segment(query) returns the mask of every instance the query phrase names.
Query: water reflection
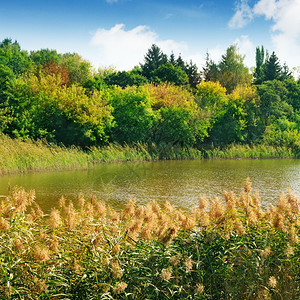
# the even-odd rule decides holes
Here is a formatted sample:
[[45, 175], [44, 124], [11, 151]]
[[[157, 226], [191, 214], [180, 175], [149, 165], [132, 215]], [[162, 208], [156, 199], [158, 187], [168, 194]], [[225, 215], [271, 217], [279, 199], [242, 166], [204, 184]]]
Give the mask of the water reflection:
[[136, 197], [138, 204], [144, 204], [154, 200], [163, 202], [168, 199], [177, 206], [184, 208], [191, 208], [197, 205], [199, 194], [204, 194], [212, 197], [221, 196], [224, 190], [231, 190], [239, 194], [242, 189], [244, 180], [249, 176], [253, 184], [253, 188], [259, 191], [265, 205], [276, 202], [281, 192], [289, 187], [300, 196], [300, 160], [206, 160], [202, 161], [172, 161], [106, 164], [98, 165], [87, 170], [80, 170], [53, 172], [37, 173], [0, 177], [0, 194], [7, 195], [8, 184], [22, 186], [27, 190], [35, 188], [38, 201], [44, 210], [48, 210], [56, 204], [62, 194], [68, 199], [75, 200], [80, 192], [87, 197], [95, 196], [106, 201], [116, 208], [121, 208], [129, 198]]

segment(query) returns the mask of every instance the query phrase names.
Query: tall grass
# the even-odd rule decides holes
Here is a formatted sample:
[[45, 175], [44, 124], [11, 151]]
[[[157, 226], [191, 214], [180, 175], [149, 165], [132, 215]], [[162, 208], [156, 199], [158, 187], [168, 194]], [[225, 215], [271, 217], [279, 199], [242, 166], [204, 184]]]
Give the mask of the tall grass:
[[294, 153], [293, 150], [287, 147], [276, 147], [268, 145], [261, 144], [255, 145], [245, 145], [233, 144], [221, 149], [219, 148], [215, 148], [211, 150], [204, 151], [204, 156], [207, 158], [216, 158], [229, 159], [252, 158], [297, 158], [300, 154]]
[[224, 199], [208, 199], [202, 195], [199, 199], [199, 205], [189, 212], [184, 212], [168, 202], [160, 206], [155, 202], [142, 206], [136, 206], [134, 199], [130, 200], [122, 211], [118, 212], [95, 198], [87, 199], [80, 195], [76, 204], [61, 198], [58, 207], [53, 209], [46, 217], [35, 202], [35, 195], [33, 191], [27, 192], [20, 188], [15, 189], [2, 199], [0, 207], [0, 243], [1, 259], [0, 294], [3, 299], [300, 299], [300, 225], [299, 202], [291, 190], [281, 194], [277, 205], [263, 211], [260, 205], [261, 201], [258, 192], [252, 192], [251, 183], [247, 178], [244, 187], [244, 191], [238, 196], [231, 192], [224, 192]]
[[257, 145], [231, 145], [223, 149], [217, 149], [202, 151], [196, 149], [170, 145], [162, 143], [158, 145], [137, 143], [131, 146], [125, 145], [112, 144], [101, 147], [92, 147], [85, 151], [77, 147], [68, 147], [53, 145], [43, 141], [36, 141], [30, 140], [24, 141], [17, 139], [12, 139], [4, 135], [0, 135], [0, 175], [9, 173], [61, 169], [87, 168], [94, 164], [106, 162], [135, 161], [148, 160], [193, 159], [212, 158], [216, 159], [221, 158], [296, 158], [296, 156], [290, 149], [282, 147], [275, 148], [271, 146]]
[[65, 148], [67, 147], [46, 144], [45, 142], [39, 141], [24, 141], [17, 139], [12, 139], [4, 135], [0, 135], [0, 175], [7, 173], [33, 171], [56, 169], [63, 169], [85, 167], [88, 165], [87, 154], [75, 147]]

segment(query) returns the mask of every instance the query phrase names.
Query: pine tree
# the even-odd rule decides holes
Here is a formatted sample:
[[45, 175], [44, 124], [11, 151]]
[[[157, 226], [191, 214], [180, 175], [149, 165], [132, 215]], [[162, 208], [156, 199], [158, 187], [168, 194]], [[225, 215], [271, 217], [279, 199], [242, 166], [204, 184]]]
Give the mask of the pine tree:
[[265, 63], [263, 69], [263, 81], [276, 80], [274, 79], [281, 80], [282, 68], [279, 61], [279, 60], [274, 51], [273, 51], [271, 55], [267, 61]]
[[141, 64], [142, 72], [142, 73], [146, 78], [150, 79], [151, 75], [151, 73], [162, 65], [166, 64], [168, 61], [167, 55], [163, 53], [159, 47], [157, 45], [153, 44], [146, 54], [144, 58], [144, 64]]

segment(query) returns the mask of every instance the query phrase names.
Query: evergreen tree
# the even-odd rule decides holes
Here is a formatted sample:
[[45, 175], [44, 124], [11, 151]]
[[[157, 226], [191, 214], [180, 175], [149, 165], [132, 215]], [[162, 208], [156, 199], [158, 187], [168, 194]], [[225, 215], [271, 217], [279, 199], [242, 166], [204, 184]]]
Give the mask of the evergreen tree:
[[218, 68], [216, 63], [210, 58], [209, 53], [206, 53], [205, 65], [204, 66], [201, 73], [205, 81], [218, 81], [217, 76], [218, 78]]
[[263, 46], [260, 47], [262, 48], [257, 47], [256, 50], [256, 67], [254, 73], [255, 82], [256, 84], [260, 84], [262, 82], [263, 78], [262, 79], [263, 73], [263, 68], [265, 61], [265, 51]]
[[274, 51], [273, 51], [271, 55], [265, 63], [263, 69], [263, 81], [275, 80], [280, 80], [281, 78], [282, 72], [282, 68], [280, 64], [279, 60]]
[[195, 63], [194, 65], [191, 59], [190, 63], [185, 65], [185, 71], [188, 76], [189, 80], [189, 83], [192, 88], [196, 88], [196, 87], [201, 81], [201, 77], [197, 67]]
[[176, 61], [176, 66], [181, 67], [184, 71], [185, 69], [185, 63], [182, 58], [180, 53], [179, 56]]
[[168, 61], [167, 55], [163, 53], [159, 47], [157, 45], [153, 44], [146, 54], [144, 58], [144, 64], [141, 64], [142, 71], [142, 75], [149, 79], [150, 79], [151, 73], [159, 67], [167, 63]]

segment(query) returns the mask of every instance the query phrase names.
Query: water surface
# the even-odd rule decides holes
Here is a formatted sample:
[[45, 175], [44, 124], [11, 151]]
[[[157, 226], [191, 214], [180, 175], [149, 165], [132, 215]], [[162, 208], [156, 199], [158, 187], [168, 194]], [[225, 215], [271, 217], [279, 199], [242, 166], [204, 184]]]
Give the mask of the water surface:
[[289, 187], [300, 196], [300, 160], [273, 160], [201, 160], [144, 162], [109, 164], [101, 164], [87, 170], [60, 171], [4, 176], [0, 177], [0, 195], [6, 195], [9, 183], [13, 186], [22, 186], [27, 190], [32, 189], [36, 190], [37, 201], [46, 212], [57, 204], [58, 200], [62, 195], [71, 200], [76, 200], [79, 193], [83, 193], [87, 199], [93, 195], [104, 200], [117, 209], [122, 208], [128, 199], [136, 196], [137, 204], [145, 204], [151, 201], [155, 200], [161, 203], [168, 199], [176, 206], [189, 209], [197, 205], [199, 195], [204, 194], [211, 197], [222, 196], [224, 190], [232, 190], [238, 194], [242, 191], [244, 181], [247, 177], [251, 178], [253, 188], [258, 190], [262, 198], [264, 207], [270, 203], [276, 203], [281, 192]]

